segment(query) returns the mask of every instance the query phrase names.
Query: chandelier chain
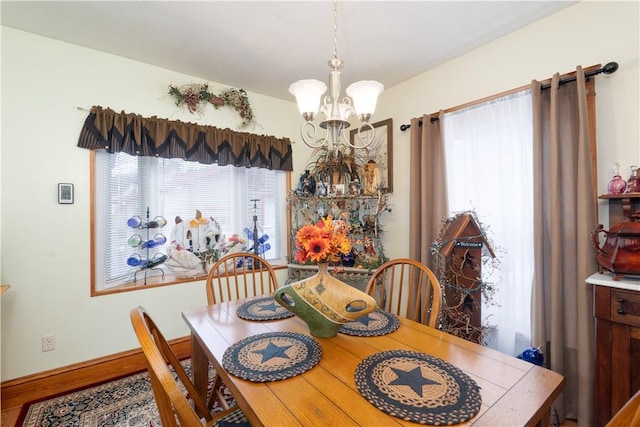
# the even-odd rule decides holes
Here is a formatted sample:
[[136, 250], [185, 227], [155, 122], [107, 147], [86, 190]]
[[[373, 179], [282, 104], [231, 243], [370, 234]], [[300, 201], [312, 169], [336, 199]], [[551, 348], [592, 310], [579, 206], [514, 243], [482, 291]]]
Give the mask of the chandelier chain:
[[333, 17], [334, 43], [334, 59], [337, 59], [337, 0], [334, 0]]

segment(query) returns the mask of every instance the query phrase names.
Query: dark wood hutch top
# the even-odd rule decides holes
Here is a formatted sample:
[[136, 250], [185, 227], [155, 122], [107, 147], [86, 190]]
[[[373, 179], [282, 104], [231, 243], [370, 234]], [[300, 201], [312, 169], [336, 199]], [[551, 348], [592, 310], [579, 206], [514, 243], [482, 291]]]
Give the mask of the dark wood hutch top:
[[617, 223], [631, 220], [632, 213], [640, 209], [640, 193], [634, 192], [636, 193], [612, 194], [607, 194], [599, 196], [599, 199], [609, 200], [609, 227]]

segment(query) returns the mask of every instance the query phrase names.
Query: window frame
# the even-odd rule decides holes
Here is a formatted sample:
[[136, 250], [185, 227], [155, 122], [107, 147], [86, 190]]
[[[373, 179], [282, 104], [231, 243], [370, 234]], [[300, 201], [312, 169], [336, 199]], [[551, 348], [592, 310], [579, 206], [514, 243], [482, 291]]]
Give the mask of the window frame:
[[[90, 163], [90, 270], [91, 277], [90, 280], [91, 291], [90, 293], [92, 297], [160, 287], [206, 280], [206, 275], [190, 278], [179, 278], [169, 272], [165, 274], [164, 278], [161, 276], [151, 276], [146, 278], [146, 280], [128, 281], [116, 286], [102, 289], [97, 286], [97, 276], [100, 272], [100, 268], [97, 264], [96, 259], [97, 254], [96, 245], [99, 244], [99, 237], [96, 229], [97, 201], [97, 177], [96, 152], [91, 150], [89, 159]], [[286, 268], [287, 259], [289, 258], [289, 226], [285, 227], [286, 239], [283, 235], [282, 248], [287, 251], [274, 261], [269, 261], [275, 269]], [[291, 191], [291, 171], [283, 171], [285, 174], [285, 182], [284, 195], [285, 199]], [[289, 221], [288, 215], [285, 212], [284, 217]]]

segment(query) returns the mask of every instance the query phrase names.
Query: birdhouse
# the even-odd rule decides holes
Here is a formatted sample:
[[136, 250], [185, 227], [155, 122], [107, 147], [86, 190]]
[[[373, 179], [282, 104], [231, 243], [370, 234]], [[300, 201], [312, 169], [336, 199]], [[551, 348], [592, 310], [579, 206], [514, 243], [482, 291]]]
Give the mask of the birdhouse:
[[460, 336], [471, 341], [479, 342], [482, 320], [482, 258], [488, 256], [495, 258], [494, 250], [491, 243], [487, 238], [480, 224], [472, 213], [461, 213], [447, 223], [441, 233], [440, 241], [443, 245], [440, 249], [441, 261], [445, 264], [440, 279], [447, 308], [445, 321], [451, 329], [458, 331]]

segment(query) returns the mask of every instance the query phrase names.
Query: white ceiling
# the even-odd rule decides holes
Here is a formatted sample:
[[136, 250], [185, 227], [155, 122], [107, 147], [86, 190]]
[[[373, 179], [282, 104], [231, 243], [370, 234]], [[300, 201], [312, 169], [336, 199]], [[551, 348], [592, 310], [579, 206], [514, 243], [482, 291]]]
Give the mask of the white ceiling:
[[[291, 83], [302, 78], [314, 78], [327, 82], [329, 70], [327, 62], [334, 54], [333, 6], [331, 1], [98, 1], [2, 1], [0, 12], [3, 25], [140, 61], [222, 84], [288, 100], [294, 100], [287, 90]], [[355, 81], [365, 79], [377, 80], [390, 87], [575, 3], [570, 1], [371, 1], [341, 0], [338, 4], [337, 22], [338, 36], [337, 56], [345, 62], [342, 74], [343, 88]]]

